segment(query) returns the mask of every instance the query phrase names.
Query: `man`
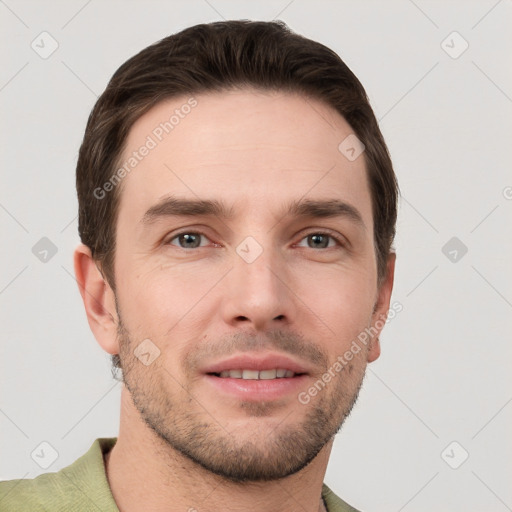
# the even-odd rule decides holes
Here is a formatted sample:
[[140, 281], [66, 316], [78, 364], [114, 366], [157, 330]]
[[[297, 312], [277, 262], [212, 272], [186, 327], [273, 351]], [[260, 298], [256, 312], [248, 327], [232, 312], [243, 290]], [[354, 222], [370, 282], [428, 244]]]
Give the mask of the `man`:
[[80, 245], [75, 252], [75, 270], [91, 331], [123, 376], [119, 438], [97, 439], [87, 454], [59, 472], [0, 484], [1, 510], [202, 511], [345, 511], [353, 509], [322, 484], [334, 438], [354, 405], [368, 363], [380, 356], [379, 335], [390, 306], [395, 258], [391, 247], [395, 231], [397, 184], [387, 150], [362, 85], [336, 54], [322, 45], [292, 33], [283, 23], [228, 21], [192, 27], [148, 47], [121, 66], [91, 112], [77, 164]]

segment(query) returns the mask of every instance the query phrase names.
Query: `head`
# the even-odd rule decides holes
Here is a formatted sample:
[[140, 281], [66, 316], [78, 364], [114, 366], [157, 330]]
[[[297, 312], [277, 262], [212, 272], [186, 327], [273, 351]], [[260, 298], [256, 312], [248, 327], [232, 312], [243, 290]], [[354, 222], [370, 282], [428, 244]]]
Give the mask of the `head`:
[[[227, 21], [192, 27], [148, 47], [120, 67], [97, 102], [89, 118], [77, 165], [80, 246], [75, 253], [75, 269], [91, 327], [100, 345], [110, 353], [143, 420], [163, 442], [206, 469], [236, 482], [279, 479], [303, 469], [335, 435], [355, 402], [368, 363], [380, 356], [379, 335], [389, 304], [393, 280], [397, 185], [388, 151], [362, 85], [340, 58], [325, 46], [295, 34], [280, 22]], [[258, 377], [272, 377], [272, 366], [281, 365], [295, 374], [258, 390], [252, 382], [234, 378], [241, 369], [254, 370], [259, 366], [265, 369]], [[369, 327], [372, 334], [347, 361], [339, 359]], [[320, 380], [326, 385], [316, 392], [308, 393]], [[221, 376], [229, 368], [236, 373]], [[326, 371], [333, 377], [326, 384]]]

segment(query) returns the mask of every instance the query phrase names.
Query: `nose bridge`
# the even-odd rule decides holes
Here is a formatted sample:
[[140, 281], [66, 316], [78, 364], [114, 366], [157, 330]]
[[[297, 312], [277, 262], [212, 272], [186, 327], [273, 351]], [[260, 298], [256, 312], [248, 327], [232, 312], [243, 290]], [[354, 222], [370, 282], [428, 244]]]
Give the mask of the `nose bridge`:
[[243, 321], [252, 323], [255, 328], [260, 329], [277, 320], [290, 319], [289, 299], [287, 295], [287, 289], [283, 282], [285, 276], [280, 276], [284, 267], [278, 251], [270, 242], [270, 236], [263, 241], [263, 236], [260, 236], [261, 243], [255, 237], [249, 236], [244, 239], [236, 248], [234, 256], [233, 269], [230, 276], [230, 295], [228, 299], [227, 320], [231, 322]]

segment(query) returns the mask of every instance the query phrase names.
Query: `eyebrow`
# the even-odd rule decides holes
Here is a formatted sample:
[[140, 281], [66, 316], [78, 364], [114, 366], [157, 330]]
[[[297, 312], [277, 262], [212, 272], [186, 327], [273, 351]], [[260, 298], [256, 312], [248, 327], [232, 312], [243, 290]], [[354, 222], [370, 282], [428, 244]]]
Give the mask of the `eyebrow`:
[[217, 216], [228, 220], [234, 218], [234, 212], [232, 208], [228, 209], [224, 204], [216, 200], [197, 200], [185, 199], [172, 196], [166, 196], [156, 204], [148, 209], [141, 220], [142, 224], [150, 224], [161, 218], [176, 216]]
[[297, 217], [333, 218], [334, 217], [344, 217], [350, 220], [364, 228], [366, 227], [361, 214], [358, 209], [348, 203], [338, 199], [332, 199], [328, 200], [313, 200], [293, 201], [288, 207], [288, 214]]
[[[216, 200], [188, 199], [171, 196], [166, 196], [147, 210], [141, 220], [142, 224], [150, 224], [162, 218], [178, 216], [213, 216], [228, 220], [234, 219], [235, 215], [233, 207], [229, 208], [224, 204]], [[361, 214], [357, 208], [339, 199], [325, 199], [319, 200], [308, 199], [293, 201], [287, 204], [285, 210], [285, 215], [296, 217], [303, 217], [326, 218], [345, 217], [361, 227], [366, 228]]]

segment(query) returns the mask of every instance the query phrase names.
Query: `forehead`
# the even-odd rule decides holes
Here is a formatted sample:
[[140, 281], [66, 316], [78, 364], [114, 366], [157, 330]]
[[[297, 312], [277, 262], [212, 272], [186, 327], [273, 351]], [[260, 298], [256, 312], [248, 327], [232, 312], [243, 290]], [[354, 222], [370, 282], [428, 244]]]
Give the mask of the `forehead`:
[[242, 210], [247, 209], [270, 212], [272, 205], [282, 204], [301, 197], [336, 197], [355, 203], [365, 219], [371, 221], [371, 204], [363, 156], [351, 162], [338, 150], [340, 143], [353, 133], [349, 124], [335, 110], [321, 102], [296, 94], [245, 89], [179, 97], [161, 102], [136, 121], [130, 130], [120, 164], [128, 170], [121, 183], [120, 216], [128, 214], [135, 223], [149, 207], [170, 194], [199, 199], [219, 199]]

